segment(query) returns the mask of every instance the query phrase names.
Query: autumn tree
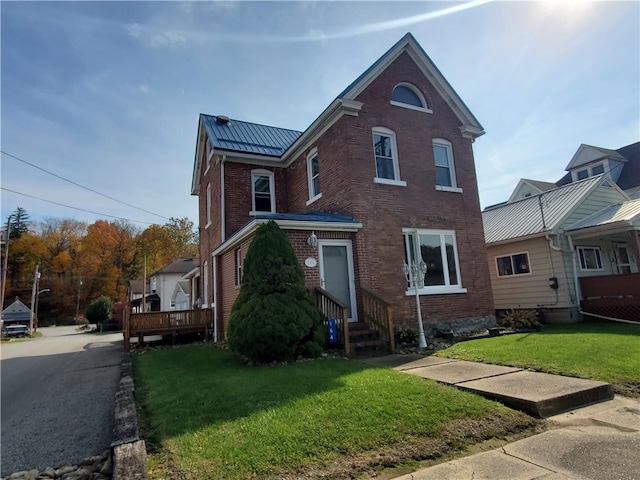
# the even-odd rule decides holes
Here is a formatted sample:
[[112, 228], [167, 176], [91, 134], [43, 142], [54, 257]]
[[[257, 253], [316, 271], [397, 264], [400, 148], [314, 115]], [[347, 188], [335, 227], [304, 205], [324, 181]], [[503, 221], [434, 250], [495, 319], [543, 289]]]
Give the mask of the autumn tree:
[[199, 252], [198, 243], [198, 236], [194, 229], [194, 223], [186, 217], [180, 218], [180, 219], [172, 217], [169, 222], [165, 226], [175, 247], [174, 256], [173, 260], [178, 258], [197, 257]]

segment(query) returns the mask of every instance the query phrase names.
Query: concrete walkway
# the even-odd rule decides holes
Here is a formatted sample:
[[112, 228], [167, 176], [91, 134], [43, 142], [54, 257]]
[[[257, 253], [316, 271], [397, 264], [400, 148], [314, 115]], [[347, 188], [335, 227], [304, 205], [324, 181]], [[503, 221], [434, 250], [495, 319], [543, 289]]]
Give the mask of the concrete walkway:
[[513, 368], [432, 357], [401, 355], [391, 355], [366, 360], [369, 364], [383, 366], [449, 384], [499, 400], [508, 405], [544, 418], [550, 429], [540, 434], [507, 445], [498, 449], [447, 462], [396, 478], [396, 480], [501, 480], [561, 480], [595, 479], [640, 480], [640, 400], [623, 397], [613, 397], [610, 385], [567, 377], [528, 372]]

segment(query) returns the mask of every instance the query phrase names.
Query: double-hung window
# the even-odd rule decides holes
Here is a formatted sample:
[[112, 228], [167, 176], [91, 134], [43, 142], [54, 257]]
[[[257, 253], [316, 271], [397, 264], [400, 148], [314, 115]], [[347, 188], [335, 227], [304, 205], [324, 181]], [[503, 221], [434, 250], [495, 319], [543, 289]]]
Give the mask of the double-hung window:
[[318, 199], [322, 196], [320, 188], [319, 159], [316, 147], [315, 148], [307, 155], [307, 169], [308, 181], [309, 199], [306, 204], [308, 205]]
[[208, 184], [206, 190], [206, 220], [207, 220], [205, 228], [209, 227], [211, 225], [212, 219], [212, 211], [211, 213], [212, 205], [212, 197], [211, 184]]
[[433, 150], [436, 172], [436, 189], [440, 190], [449, 191], [462, 192], [462, 189], [458, 188], [456, 180], [452, 145], [449, 141], [442, 139], [433, 139]]
[[262, 213], [271, 213], [275, 212], [275, 197], [274, 176], [273, 172], [266, 170], [254, 170], [251, 172], [252, 184], [252, 210], [249, 214]]
[[242, 283], [243, 264], [242, 253], [240, 248], [235, 250], [235, 285], [240, 286]]
[[[417, 281], [418, 293], [425, 294], [463, 293], [467, 292], [462, 286], [456, 240], [455, 231], [418, 229], [403, 228], [405, 255], [405, 261], [408, 266], [416, 265], [419, 271]], [[414, 291], [414, 277], [410, 274], [406, 293], [411, 295]], [[419, 270], [423, 263], [426, 270], [423, 277]]]
[[529, 252], [520, 252], [514, 254], [496, 257], [497, 275], [500, 277], [518, 275], [527, 274], [531, 274], [528, 253]]
[[406, 186], [406, 182], [400, 180], [397, 146], [395, 133], [391, 130], [383, 127], [377, 127], [373, 129], [373, 142], [376, 171], [375, 183], [379, 183]]
[[601, 251], [599, 247], [577, 247], [578, 255], [580, 263], [580, 267], [582, 271], [597, 270], [603, 270], [601, 255]]

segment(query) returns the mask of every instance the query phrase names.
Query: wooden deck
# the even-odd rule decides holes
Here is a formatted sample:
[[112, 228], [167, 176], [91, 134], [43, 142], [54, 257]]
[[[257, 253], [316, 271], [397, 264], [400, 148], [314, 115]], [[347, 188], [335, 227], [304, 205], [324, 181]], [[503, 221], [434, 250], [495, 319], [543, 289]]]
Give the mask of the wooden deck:
[[136, 336], [141, 344], [145, 335], [158, 335], [175, 337], [181, 334], [203, 332], [204, 338], [208, 338], [209, 329], [212, 328], [213, 316], [212, 309], [203, 309], [161, 312], [132, 313], [127, 309], [124, 314], [123, 323], [124, 347], [126, 352], [130, 350], [130, 339]]

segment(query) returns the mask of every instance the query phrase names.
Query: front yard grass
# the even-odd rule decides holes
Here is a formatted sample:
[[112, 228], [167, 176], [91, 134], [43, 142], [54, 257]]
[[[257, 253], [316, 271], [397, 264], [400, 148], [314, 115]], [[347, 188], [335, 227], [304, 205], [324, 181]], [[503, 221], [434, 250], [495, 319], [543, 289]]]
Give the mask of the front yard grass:
[[236, 479], [303, 478], [354, 478], [381, 468], [414, 465], [421, 460], [438, 457], [482, 440], [532, 428], [537, 422], [526, 415], [475, 395], [407, 374], [343, 359], [330, 358], [284, 365], [253, 367], [243, 365], [228, 351], [211, 345], [201, 344], [175, 348], [144, 351], [133, 355], [137, 400], [141, 413], [142, 434], [149, 449], [149, 469], [151, 478]]
[[608, 322], [582, 322], [571, 324], [545, 324], [541, 332], [509, 335], [461, 342], [437, 353], [436, 356], [519, 367], [549, 373], [603, 381], [613, 384], [616, 393], [640, 397], [640, 325]]

